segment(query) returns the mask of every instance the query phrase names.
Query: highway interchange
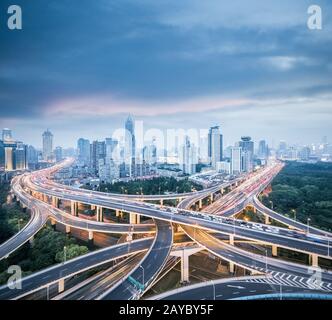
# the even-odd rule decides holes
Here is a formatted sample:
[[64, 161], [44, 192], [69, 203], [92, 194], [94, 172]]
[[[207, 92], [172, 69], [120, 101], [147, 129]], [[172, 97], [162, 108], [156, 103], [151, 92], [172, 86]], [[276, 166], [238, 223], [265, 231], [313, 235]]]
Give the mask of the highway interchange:
[[[199, 191], [190, 193], [146, 196], [147, 195], [124, 195], [100, 193], [61, 185], [51, 180], [52, 175], [61, 168], [73, 164], [71, 159], [47, 169], [16, 177], [12, 180], [12, 191], [16, 198], [31, 214], [31, 218], [27, 225], [12, 238], [0, 246], [0, 258], [5, 258], [27, 241], [44, 226], [48, 219], [79, 229], [86, 230], [90, 232], [119, 233], [130, 235], [130, 239], [126, 242], [87, 254], [59, 265], [46, 269], [22, 279], [22, 290], [12, 290], [5, 286], [0, 287], [0, 299], [18, 299], [57, 282], [61, 293], [64, 289], [64, 281], [76, 274], [117, 259], [127, 257], [137, 264], [127, 270], [122, 277], [112, 282], [94, 299], [119, 300], [141, 299], [145, 293], [158, 278], [170, 258], [170, 254], [174, 248], [173, 237], [173, 226], [180, 226], [185, 233], [197, 245], [224, 260], [242, 267], [256, 274], [264, 274], [275, 279], [286, 276], [305, 280], [295, 281], [286, 290], [296, 292], [315, 291], [308, 285], [312, 274], [310, 267], [248, 252], [234, 245], [234, 240], [238, 239], [254, 241], [263, 246], [281, 247], [308, 254], [312, 257], [313, 267], [318, 267], [318, 257], [331, 258], [330, 245], [331, 234], [308, 226], [288, 218], [267, 208], [259, 201], [258, 196], [282, 168], [281, 164], [277, 163], [262, 169], [257, 173]], [[87, 220], [65, 212], [55, 205], [59, 200], [74, 203], [79, 203], [105, 209], [115, 210], [129, 214], [152, 218], [154, 223], [137, 223], [121, 224]], [[252, 206], [266, 217], [280, 222], [293, 229], [281, 228], [269, 225], [247, 222], [233, 218], [248, 205]], [[211, 299], [203, 284], [200, 290], [193, 286], [186, 287], [187, 296], [166, 293], [165, 298]], [[247, 290], [239, 291], [238, 296], [242, 296], [269, 293], [271, 283], [262, 282], [246, 284]], [[332, 274], [322, 269], [319, 290], [315, 287], [316, 291], [331, 292]], [[218, 285], [217, 299], [232, 299], [232, 278], [229, 287]], [[212, 199], [208, 205], [200, 211], [191, 210], [192, 206], [206, 198]], [[179, 199], [178, 208], [163, 206], [163, 200]], [[224, 234], [230, 241], [223, 241], [217, 238], [215, 234]], [[130, 240], [133, 233], [145, 237], [140, 240]], [[144, 202], [147, 200], [159, 200], [161, 205]], [[138, 261], [133, 258], [139, 255], [143, 258]], [[253, 286], [261, 288], [254, 291]], [[229, 193], [224, 192], [228, 187]]]

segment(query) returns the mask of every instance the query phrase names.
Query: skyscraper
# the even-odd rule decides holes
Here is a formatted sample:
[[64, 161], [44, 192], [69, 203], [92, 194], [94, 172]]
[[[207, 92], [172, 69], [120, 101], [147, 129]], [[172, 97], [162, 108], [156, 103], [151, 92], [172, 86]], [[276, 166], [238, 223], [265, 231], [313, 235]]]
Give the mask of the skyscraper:
[[27, 164], [27, 151], [28, 149], [26, 145], [25, 145], [21, 142], [17, 142], [17, 147], [14, 151], [14, 157], [15, 169], [18, 170], [23, 170], [27, 169], [28, 165]]
[[13, 142], [12, 135], [12, 131], [10, 129], [6, 128], [4, 128], [2, 132], [2, 138], [3, 142]]
[[106, 157], [106, 145], [105, 141], [99, 142], [101, 141], [93, 141], [90, 147], [91, 147], [90, 152], [90, 166], [93, 173], [94, 174], [98, 174], [99, 162], [100, 159], [105, 159]]
[[12, 136], [12, 132], [10, 129], [6, 128], [2, 131], [3, 146], [4, 150], [4, 167], [5, 171], [11, 171], [15, 169], [15, 155], [14, 153], [16, 149], [17, 145], [15, 141], [13, 140]]
[[135, 175], [135, 166], [136, 146], [135, 131], [134, 122], [131, 116], [129, 115], [125, 123], [125, 151], [124, 149], [125, 155], [125, 164], [130, 166], [129, 167], [129, 175], [131, 176]]
[[239, 143], [239, 147], [241, 147], [242, 151], [242, 171], [246, 172], [250, 172], [253, 171], [253, 163], [254, 147], [254, 143], [249, 136], [243, 136], [242, 138], [241, 136], [241, 140]]
[[268, 158], [269, 150], [268, 152], [268, 147], [265, 140], [261, 140], [260, 142], [259, 140], [258, 154], [258, 158], [261, 159], [266, 159]]
[[52, 161], [53, 143], [53, 134], [47, 129], [43, 134], [42, 136], [43, 140], [43, 157], [44, 161]]
[[190, 175], [196, 173], [197, 155], [196, 148], [190, 141], [188, 136], [186, 136], [185, 139], [184, 144], [181, 149], [180, 156], [180, 163], [182, 171], [186, 174]]
[[219, 126], [215, 126], [210, 128], [208, 136], [208, 155], [210, 163], [212, 167], [212, 168], [216, 169], [216, 163], [222, 161], [223, 155], [223, 137]]
[[231, 147], [230, 151], [231, 155], [231, 170], [230, 170], [232, 174], [237, 174], [241, 173], [241, 165], [242, 153], [242, 149], [241, 147], [233, 146], [235, 147]]
[[86, 139], [82, 138], [81, 138], [77, 140], [78, 157], [79, 163], [82, 165], [89, 165], [90, 163], [90, 141]]
[[63, 160], [63, 152], [62, 147], [58, 146], [55, 149], [54, 154], [55, 152], [55, 158], [56, 162], [61, 162], [59, 161]]

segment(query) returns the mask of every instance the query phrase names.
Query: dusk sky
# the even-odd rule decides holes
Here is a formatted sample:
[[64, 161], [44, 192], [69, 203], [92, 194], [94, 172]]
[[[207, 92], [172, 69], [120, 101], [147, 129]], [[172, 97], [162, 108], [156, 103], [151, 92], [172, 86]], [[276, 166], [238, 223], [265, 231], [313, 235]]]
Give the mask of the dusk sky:
[[[77, 138], [102, 139], [111, 135], [113, 130], [123, 126], [129, 112], [138, 120], [144, 120], [145, 128], [207, 128], [216, 124], [221, 125], [226, 145], [235, 143], [242, 135], [251, 135], [255, 140], [266, 138], [270, 143], [285, 140], [294, 143], [320, 142], [324, 135], [332, 139], [332, 1], [246, 0], [172, 0], [168, 1], [146, 0], [61, 0], [28, 0], [20, 1], [2, 0], [0, 4], [0, 127], [12, 128], [15, 138], [40, 148], [42, 132], [49, 128], [55, 136], [55, 145], [76, 146]], [[23, 13], [23, 31], [11, 31], [7, 29], [7, 9], [10, 4], [21, 5]], [[321, 5], [323, 15], [323, 30], [309, 30], [307, 26], [307, 8], [313, 4]]]

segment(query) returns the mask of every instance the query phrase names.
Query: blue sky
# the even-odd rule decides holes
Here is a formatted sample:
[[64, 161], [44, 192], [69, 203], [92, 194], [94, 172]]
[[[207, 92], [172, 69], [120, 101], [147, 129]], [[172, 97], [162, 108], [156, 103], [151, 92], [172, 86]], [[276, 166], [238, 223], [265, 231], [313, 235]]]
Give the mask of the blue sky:
[[307, 8], [314, 2], [305, 0], [291, 1], [199, 0], [166, 1], [146, 0], [98, 0], [52, 0], [14, 1], [23, 9], [23, 31], [10, 31], [6, 29], [6, 10], [12, 1], [5, 0], [0, 3], [0, 127], [12, 127], [16, 138], [40, 146], [42, 131], [49, 127], [55, 136], [55, 143], [66, 146], [74, 145], [80, 136], [97, 139], [110, 136], [113, 130], [122, 125], [129, 112], [137, 119], [144, 120], [145, 128], [205, 128], [217, 124], [221, 125], [227, 144], [233, 143], [242, 135], [251, 135], [254, 139], [267, 138], [269, 142], [283, 140], [301, 143], [319, 141], [323, 135], [331, 136], [332, 110], [332, 5], [330, 1], [315, 1], [323, 10], [323, 30], [312, 31], [307, 28]]

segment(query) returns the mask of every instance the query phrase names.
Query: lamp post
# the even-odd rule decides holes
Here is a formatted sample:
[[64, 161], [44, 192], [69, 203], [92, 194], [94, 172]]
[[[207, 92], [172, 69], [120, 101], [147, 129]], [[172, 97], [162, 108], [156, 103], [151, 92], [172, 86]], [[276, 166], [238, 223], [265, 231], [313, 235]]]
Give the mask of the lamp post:
[[293, 209], [290, 211], [293, 213], [294, 217], [294, 221], [296, 221], [296, 211], [297, 210]]
[[21, 222], [23, 222], [23, 219], [18, 219], [18, 231], [22, 230], [21, 229], [20, 221]]
[[266, 276], [268, 272], [268, 258], [267, 260], [268, 256], [267, 253], [267, 249], [265, 249], [265, 264]]
[[216, 294], [215, 285], [212, 279], [211, 282], [213, 289], [213, 300], [216, 300]]
[[66, 257], [67, 253], [67, 248], [65, 245], [63, 249], [64, 249], [64, 263], [66, 263], [67, 255]]
[[233, 215], [233, 234], [235, 237], [235, 218]]
[[144, 272], [145, 274], [144, 267], [142, 265], [138, 266], [142, 269], [143, 281], [143, 288], [145, 288], [145, 280], [144, 277], [145, 279], [145, 275]]
[[271, 209], [274, 210], [274, 205], [272, 200], [269, 201], [269, 202], [271, 205]]
[[309, 218], [307, 218], [307, 233], [309, 233], [310, 223], [311, 219]]
[[327, 234], [326, 233], [327, 241], [327, 255], [330, 256], [330, 240]]

